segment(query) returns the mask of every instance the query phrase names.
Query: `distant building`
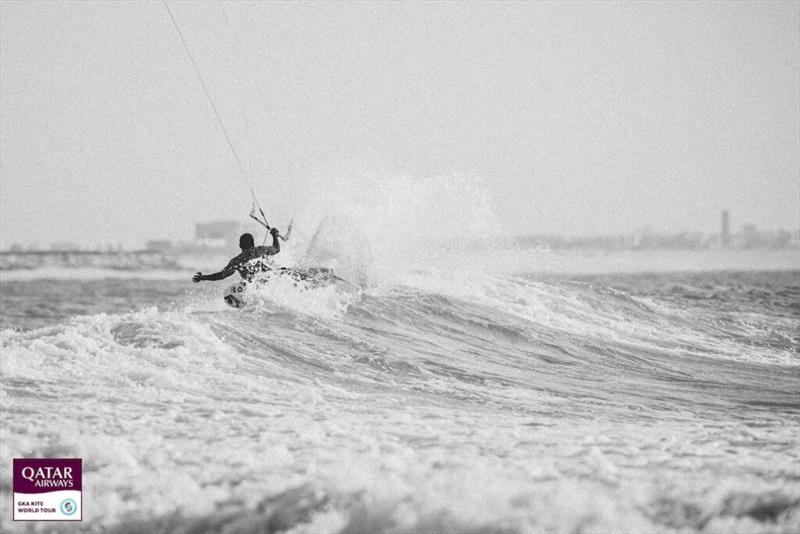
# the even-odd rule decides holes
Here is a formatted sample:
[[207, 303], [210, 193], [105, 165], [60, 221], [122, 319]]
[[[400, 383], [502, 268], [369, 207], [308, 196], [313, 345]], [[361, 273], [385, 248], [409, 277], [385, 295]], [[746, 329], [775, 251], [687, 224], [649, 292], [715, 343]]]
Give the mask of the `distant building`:
[[720, 241], [723, 248], [727, 248], [730, 247], [730, 229], [729, 212], [723, 209], [721, 217], [721, 224]]
[[146, 242], [145, 249], [148, 251], [166, 252], [172, 250], [173, 246], [172, 242], [169, 240], [149, 240]]
[[195, 224], [195, 236], [202, 247], [220, 247], [229, 246], [234, 243], [237, 243], [241, 228], [241, 224], [234, 220], [225, 220], [221, 221], [215, 221]]
[[236, 237], [240, 227], [240, 223], [233, 220], [227, 220], [223, 221], [217, 221], [195, 224], [195, 237], [198, 239], [208, 239], [223, 240], [231, 238], [232, 236]]

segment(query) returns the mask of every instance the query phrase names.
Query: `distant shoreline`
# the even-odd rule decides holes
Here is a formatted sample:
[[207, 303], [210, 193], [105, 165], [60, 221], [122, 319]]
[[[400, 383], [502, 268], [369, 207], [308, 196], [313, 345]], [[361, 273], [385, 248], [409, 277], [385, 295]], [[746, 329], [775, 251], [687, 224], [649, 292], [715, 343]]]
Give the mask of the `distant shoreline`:
[[[476, 255], [474, 250], [444, 251], [439, 254], [429, 255], [425, 261], [397, 264], [391, 272], [416, 271], [421, 274], [430, 273], [473, 271], [510, 275], [564, 275], [569, 276], [609, 274], [687, 272], [744, 271], [800, 271], [800, 249], [713, 249], [691, 250], [650, 249], [630, 250], [580, 249], [507, 249], [482, 250]], [[62, 261], [65, 253], [54, 253], [50, 255], [28, 255], [26, 261], [10, 263], [0, 260], [0, 282], [51, 279], [87, 280], [109, 278], [123, 278], [157, 280], [189, 280], [191, 272], [214, 268], [226, 260], [227, 256], [208, 254], [165, 255], [149, 252], [129, 253], [66, 255], [67, 261]]]
[[0, 252], [0, 271], [36, 270], [43, 268], [68, 268], [72, 269], [93, 268], [117, 270], [166, 269], [180, 269], [175, 257], [155, 251], [96, 251], [67, 250], [63, 251], [36, 251], [14, 252]]

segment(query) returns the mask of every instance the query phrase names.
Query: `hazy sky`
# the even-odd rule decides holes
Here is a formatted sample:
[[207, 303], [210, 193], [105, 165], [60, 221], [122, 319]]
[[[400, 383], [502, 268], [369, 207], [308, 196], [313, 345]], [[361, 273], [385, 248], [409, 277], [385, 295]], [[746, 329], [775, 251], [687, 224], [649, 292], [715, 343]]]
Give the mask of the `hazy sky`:
[[[432, 177], [460, 174], [479, 182], [504, 231], [511, 234], [555, 232], [573, 234], [627, 232], [648, 224], [663, 230], [717, 230], [720, 209], [729, 208], [734, 228], [749, 221], [765, 228], [800, 228], [800, 2], [460, 3], [332, 3], [174, 2], [170, 4], [266, 209], [280, 220], [327, 192], [320, 177], [333, 176], [338, 188], [356, 171], [362, 187], [374, 173], [376, 187], [424, 182]], [[61, 241], [136, 244], [148, 238], [188, 238], [196, 220], [246, 217], [251, 197], [162, 2], [1, 2], [0, 14], [0, 244]]]

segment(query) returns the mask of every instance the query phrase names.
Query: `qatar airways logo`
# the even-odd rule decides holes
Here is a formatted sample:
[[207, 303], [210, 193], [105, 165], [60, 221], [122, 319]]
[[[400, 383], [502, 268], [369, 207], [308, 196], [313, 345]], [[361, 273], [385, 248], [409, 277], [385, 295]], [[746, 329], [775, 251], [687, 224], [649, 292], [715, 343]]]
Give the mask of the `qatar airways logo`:
[[82, 517], [82, 460], [77, 458], [29, 459], [13, 459], [13, 517], [15, 521], [80, 521]]
[[52, 487], [63, 488], [74, 488], [73, 476], [71, 467], [66, 467], [62, 468], [49, 466], [36, 468], [28, 466], [21, 469], [21, 477], [33, 483], [35, 487], [44, 488]]

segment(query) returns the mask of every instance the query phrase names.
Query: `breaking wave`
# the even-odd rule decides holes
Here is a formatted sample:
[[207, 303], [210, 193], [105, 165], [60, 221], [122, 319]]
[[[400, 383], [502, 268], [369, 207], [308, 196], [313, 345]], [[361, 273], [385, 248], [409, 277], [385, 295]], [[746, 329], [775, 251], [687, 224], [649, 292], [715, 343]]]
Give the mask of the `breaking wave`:
[[[169, 308], [80, 316], [35, 330], [2, 330], [3, 462], [13, 457], [66, 456], [84, 458], [86, 528], [122, 532], [790, 532], [800, 525], [797, 426], [785, 425], [799, 414], [797, 281], [794, 273], [719, 274], [702, 284], [686, 276], [566, 279], [417, 271], [369, 288], [341, 284], [313, 287], [287, 280], [255, 290], [243, 312], [227, 308], [213, 289], [189, 296]], [[10, 499], [6, 471], [0, 489]]]

